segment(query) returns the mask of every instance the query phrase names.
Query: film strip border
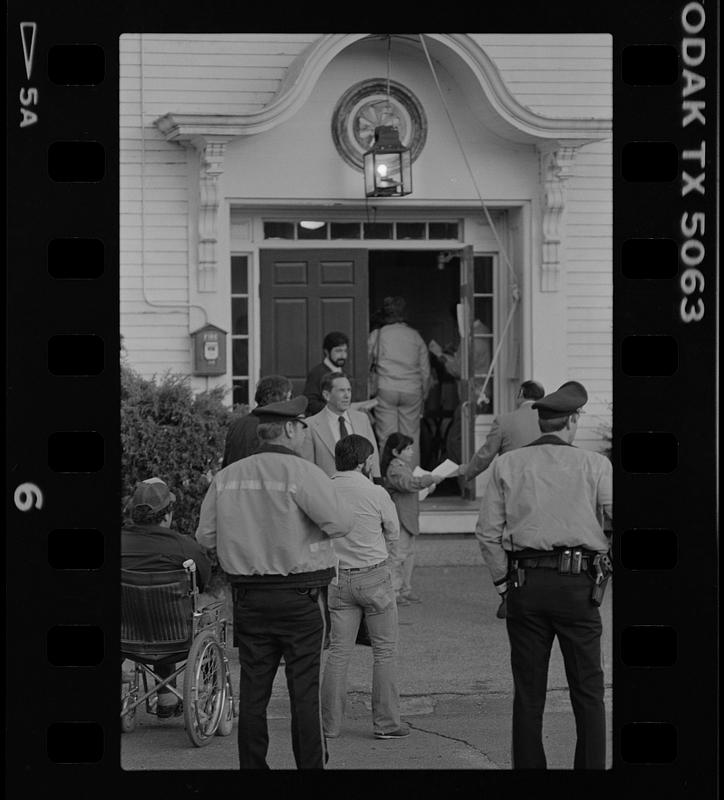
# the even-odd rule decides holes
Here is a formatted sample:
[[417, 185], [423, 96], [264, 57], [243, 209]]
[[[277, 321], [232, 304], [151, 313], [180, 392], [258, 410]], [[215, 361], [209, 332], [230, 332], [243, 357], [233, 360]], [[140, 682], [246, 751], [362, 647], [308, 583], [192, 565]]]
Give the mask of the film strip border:
[[714, 716], [696, 676], [705, 681], [716, 673], [715, 641], [704, 619], [716, 604], [716, 486], [717, 352], [716, 135], [717, 121], [715, 15], [715, 5], [690, 1], [676, 6], [676, 41], [615, 48], [623, 80], [615, 94], [614, 171], [624, 179], [614, 194], [614, 361], [616, 534], [613, 547], [618, 568], [614, 601], [614, 660], [620, 667], [614, 679], [614, 749], [625, 763], [660, 764], [675, 779], [677, 766], [690, 765], [709, 750], [709, 744], [693, 734], [698, 726], [714, 728]]
[[[17, 98], [20, 124], [10, 130], [8, 175], [11, 257], [8, 266], [8, 438], [10, 506], [8, 521], [9, 606], [7, 618], [8, 686], [30, 685], [36, 698], [29, 719], [20, 720], [14, 705], [10, 725], [23, 734], [9, 749], [24, 773], [62, 782], [67, 775], [101, 783], [118, 770], [117, 673], [119, 463], [118, 292], [118, 34], [143, 28], [140, 17], [122, 22], [90, 14], [87, 25], [39, 9], [35, 15], [26, 7], [9, 13], [9, 98]], [[611, 30], [614, 35], [615, 158], [614, 213], [614, 359], [616, 511], [614, 621], [614, 769], [598, 783], [606, 792], [621, 777], [628, 797], [647, 789], [676, 797], [685, 785], [699, 798], [713, 785], [706, 776], [714, 761], [717, 570], [716, 547], [717, 277], [717, 5], [709, 2], [637, 4], [639, 14], [587, 11], [577, 28]], [[198, 20], [195, 30], [203, 30], [210, 20]]]
[[114, 760], [107, 727], [107, 701], [118, 693], [108, 665], [115, 648], [109, 645], [110, 620], [117, 603], [118, 466], [121, 455], [117, 434], [119, 389], [118, 364], [118, 196], [113, 164], [118, 163], [117, 113], [106, 113], [118, 100], [117, 68], [98, 40], [59, 34], [43, 14], [25, 7], [8, 25], [8, 49], [13, 55], [8, 174], [8, 229], [12, 249], [7, 272], [8, 320], [7, 423], [11, 509], [7, 529], [8, 598], [7, 633], [9, 704], [12, 709], [16, 693], [28, 716], [10, 726], [22, 738], [7, 750], [25, 774], [45, 771], [49, 786], [53, 779], [47, 765], [82, 765], [98, 774]]

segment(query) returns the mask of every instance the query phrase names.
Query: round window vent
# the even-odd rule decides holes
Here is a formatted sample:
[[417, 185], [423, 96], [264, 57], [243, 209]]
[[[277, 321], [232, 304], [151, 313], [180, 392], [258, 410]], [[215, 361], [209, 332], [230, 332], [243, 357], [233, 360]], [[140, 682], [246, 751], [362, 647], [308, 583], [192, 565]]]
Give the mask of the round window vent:
[[334, 110], [332, 120], [332, 135], [336, 148], [343, 159], [351, 166], [361, 171], [363, 167], [363, 155], [374, 144], [374, 129], [381, 125], [391, 125], [397, 128], [402, 144], [410, 149], [412, 162], [416, 159], [424, 147], [427, 131], [427, 122], [421, 103], [406, 87], [393, 81], [389, 81], [389, 102], [388, 97], [388, 82], [384, 77], [360, 82], [351, 87], [339, 100]]

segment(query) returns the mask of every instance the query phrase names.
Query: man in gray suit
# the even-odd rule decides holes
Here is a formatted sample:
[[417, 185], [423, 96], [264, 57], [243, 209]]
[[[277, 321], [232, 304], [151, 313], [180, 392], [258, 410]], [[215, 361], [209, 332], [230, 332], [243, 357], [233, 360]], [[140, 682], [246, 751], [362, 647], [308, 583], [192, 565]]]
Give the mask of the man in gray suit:
[[371, 442], [374, 448], [372, 463], [372, 477], [380, 478], [379, 452], [370, 420], [367, 414], [351, 408], [351, 383], [349, 378], [344, 372], [330, 372], [323, 376], [320, 386], [325, 403], [321, 411], [305, 419], [307, 425], [305, 441], [301, 453], [303, 457], [317, 465], [330, 476], [336, 472], [334, 452], [336, 443], [343, 437], [353, 433], [363, 436]]
[[521, 384], [516, 400], [518, 407], [515, 411], [496, 417], [484, 443], [467, 465], [461, 465], [459, 473], [465, 481], [470, 481], [487, 468], [498, 454], [522, 447], [540, 437], [537, 411], [532, 408], [533, 403], [545, 395], [544, 387], [536, 381], [528, 380]]

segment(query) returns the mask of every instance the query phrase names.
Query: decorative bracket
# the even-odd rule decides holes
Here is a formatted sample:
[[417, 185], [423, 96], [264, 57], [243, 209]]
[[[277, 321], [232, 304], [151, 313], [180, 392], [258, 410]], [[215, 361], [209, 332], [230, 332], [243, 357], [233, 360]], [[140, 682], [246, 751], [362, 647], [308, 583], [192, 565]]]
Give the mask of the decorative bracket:
[[561, 248], [563, 220], [566, 202], [566, 192], [565, 181], [572, 175], [577, 151], [583, 142], [563, 142], [558, 141], [539, 145], [541, 168], [541, 182], [543, 191], [542, 218], [541, 292], [553, 292], [558, 291], [562, 257]]
[[224, 160], [228, 138], [195, 137], [191, 140], [200, 155], [199, 184], [197, 286], [199, 292], [211, 292], [216, 290], [217, 262], [217, 228], [220, 199], [218, 186], [219, 180], [224, 168]]

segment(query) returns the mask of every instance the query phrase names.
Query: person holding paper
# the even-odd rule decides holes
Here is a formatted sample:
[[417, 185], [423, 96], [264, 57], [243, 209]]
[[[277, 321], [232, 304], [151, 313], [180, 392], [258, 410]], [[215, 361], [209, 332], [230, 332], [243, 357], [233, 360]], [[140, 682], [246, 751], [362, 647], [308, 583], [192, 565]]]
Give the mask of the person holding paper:
[[390, 493], [395, 504], [400, 522], [400, 533], [398, 541], [393, 544], [391, 554], [393, 567], [392, 576], [398, 607], [422, 601], [412, 590], [411, 581], [414, 564], [414, 548], [415, 538], [419, 533], [419, 492], [423, 489], [433, 490], [446, 476], [429, 473], [419, 476], [415, 476], [411, 467], [415, 454], [413, 438], [399, 432], [393, 432], [388, 436], [382, 453], [380, 470], [383, 478], [383, 484]]
[[470, 481], [488, 468], [497, 455], [522, 447], [538, 438], [540, 432], [537, 413], [533, 408], [533, 404], [545, 396], [545, 388], [534, 379], [522, 382], [516, 398], [517, 410], [496, 417], [482, 447], [478, 449], [468, 464], [460, 466], [459, 473], [466, 482]]

